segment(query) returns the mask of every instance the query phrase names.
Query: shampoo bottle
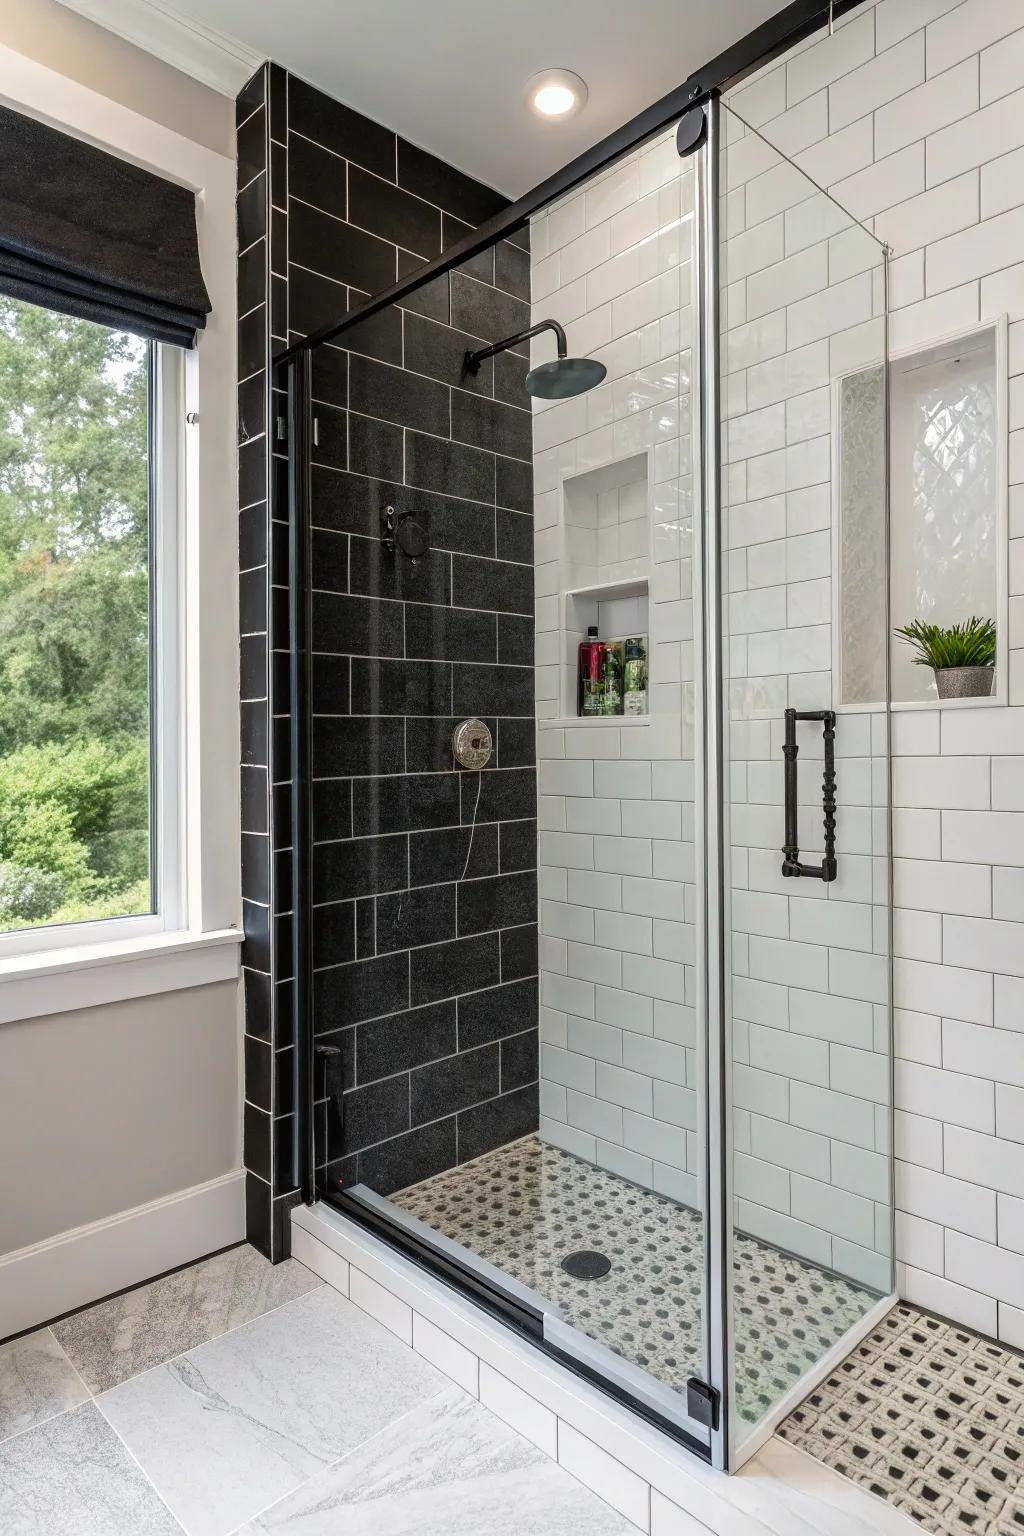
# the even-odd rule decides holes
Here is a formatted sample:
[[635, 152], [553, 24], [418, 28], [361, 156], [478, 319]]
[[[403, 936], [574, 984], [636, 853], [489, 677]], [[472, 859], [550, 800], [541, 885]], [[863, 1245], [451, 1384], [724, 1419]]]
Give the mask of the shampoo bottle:
[[579, 644], [577, 703], [577, 715], [584, 717], [600, 715], [604, 685], [603, 675], [605, 646], [598, 640], [598, 627], [592, 624], [588, 629], [587, 639]]

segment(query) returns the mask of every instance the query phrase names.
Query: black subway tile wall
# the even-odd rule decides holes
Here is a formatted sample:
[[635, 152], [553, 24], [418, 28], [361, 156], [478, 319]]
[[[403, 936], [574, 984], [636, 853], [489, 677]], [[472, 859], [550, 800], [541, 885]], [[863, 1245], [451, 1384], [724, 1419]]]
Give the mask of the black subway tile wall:
[[[361, 1181], [385, 1195], [537, 1128], [536, 790], [533, 743], [533, 608], [531, 424], [523, 355], [504, 355], [474, 375], [463, 370], [464, 353], [529, 325], [529, 238], [523, 232], [314, 354], [313, 550], [313, 1026], [318, 1043], [338, 1046], [333, 1083], [318, 1077], [314, 1127], [318, 1175], [325, 1188]], [[295, 1193], [287, 638], [287, 526], [283, 447], [273, 428], [284, 407], [268, 373], [273, 354], [413, 270], [505, 205], [502, 197], [272, 64], [261, 69], [239, 97], [239, 383], [243, 865], [245, 908], [246, 1105], [244, 1121], [249, 1237], [275, 1260], [285, 1257]], [[484, 718], [494, 737], [494, 758], [481, 776], [454, 768], [451, 730], [470, 714]], [[382, 548], [381, 513], [389, 504], [421, 525], [430, 547], [416, 562]]]
[[246, 1169], [247, 1236], [269, 1257], [274, 1257], [273, 1156], [278, 1000], [275, 996], [273, 914], [275, 884], [273, 855], [270, 635], [269, 503], [270, 455], [268, 434], [270, 317], [269, 290], [269, 224], [270, 138], [267, 69], [259, 70], [237, 100], [238, 376], [239, 589], [241, 722], [240, 769], [243, 917], [244, 1073], [243, 1158]]

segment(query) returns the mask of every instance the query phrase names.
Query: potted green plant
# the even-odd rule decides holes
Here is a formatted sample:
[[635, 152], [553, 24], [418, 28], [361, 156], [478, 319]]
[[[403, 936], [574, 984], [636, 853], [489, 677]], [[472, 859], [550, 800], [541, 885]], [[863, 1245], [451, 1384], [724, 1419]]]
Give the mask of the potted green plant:
[[915, 650], [914, 663], [929, 666], [933, 669], [938, 697], [942, 699], [972, 697], [986, 697], [991, 694], [994, 676], [996, 641], [996, 627], [993, 621], [972, 616], [968, 621], [947, 627], [916, 619], [904, 627], [895, 629], [895, 633]]

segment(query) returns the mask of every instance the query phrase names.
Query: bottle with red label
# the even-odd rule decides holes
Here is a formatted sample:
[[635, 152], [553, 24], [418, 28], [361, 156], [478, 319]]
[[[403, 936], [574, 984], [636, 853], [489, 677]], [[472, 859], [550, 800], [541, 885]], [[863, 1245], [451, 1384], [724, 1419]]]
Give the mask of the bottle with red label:
[[598, 627], [592, 624], [588, 629], [587, 639], [579, 644], [577, 704], [577, 713], [581, 718], [601, 715], [604, 690], [605, 656], [606, 646], [598, 638]]

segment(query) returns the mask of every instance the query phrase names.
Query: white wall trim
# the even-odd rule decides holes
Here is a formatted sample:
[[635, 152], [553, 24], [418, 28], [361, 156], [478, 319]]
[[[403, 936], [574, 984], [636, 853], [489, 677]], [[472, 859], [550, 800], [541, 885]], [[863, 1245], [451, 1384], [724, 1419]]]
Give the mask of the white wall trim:
[[264, 61], [264, 57], [237, 39], [222, 33], [194, 19], [177, 14], [155, 0], [59, 0], [60, 3], [224, 95], [234, 98], [241, 87]]
[[20, 1249], [0, 1259], [0, 1338], [29, 1329], [108, 1295], [244, 1239], [244, 1171], [238, 1169], [216, 1179]]
[[47, 951], [0, 962], [0, 1025], [223, 981], [237, 980], [242, 933], [234, 928], [199, 934], [181, 933], [158, 934], [138, 940]]

